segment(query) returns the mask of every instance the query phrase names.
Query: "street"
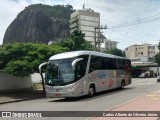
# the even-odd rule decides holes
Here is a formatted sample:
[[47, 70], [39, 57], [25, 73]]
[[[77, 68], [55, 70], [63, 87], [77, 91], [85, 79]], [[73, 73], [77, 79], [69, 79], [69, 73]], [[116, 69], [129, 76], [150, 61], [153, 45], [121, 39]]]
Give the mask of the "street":
[[[79, 98], [70, 99], [56, 98], [41, 98], [41, 99], [25, 101], [13, 103], [4, 104], [0, 105], [0, 111], [108, 111], [116, 107], [117, 106], [124, 104], [137, 98], [153, 92], [158, 91], [160, 90], [160, 83], [157, 83], [156, 78], [138, 79], [133, 78], [132, 80], [132, 84], [128, 86], [126, 86], [124, 90], [117, 90], [107, 91], [100, 93], [96, 94], [94, 97], [90, 98], [85, 97]], [[80, 117], [82, 118], [75, 118], [78, 119], [89, 119], [85, 117]], [[64, 119], [59, 117], [54, 119], [60, 119]], [[66, 118], [69, 119], [76, 119], [74, 118]], [[44, 118], [47, 119], [53, 119], [51, 118]]]

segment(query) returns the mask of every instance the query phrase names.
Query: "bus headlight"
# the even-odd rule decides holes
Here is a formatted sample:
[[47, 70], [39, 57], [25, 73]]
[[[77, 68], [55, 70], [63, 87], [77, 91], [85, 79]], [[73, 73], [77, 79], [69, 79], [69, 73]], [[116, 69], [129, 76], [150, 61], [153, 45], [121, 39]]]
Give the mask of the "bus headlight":
[[76, 88], [79, 84], [76, 84], [70, 87], [65, 88], [62, 90], [66, 91], [70, 91]]
[[66, 91], [70, 91], [74, 89], [75, 87], [76, 86], [73, 86], [65, 88], [62, 90]]

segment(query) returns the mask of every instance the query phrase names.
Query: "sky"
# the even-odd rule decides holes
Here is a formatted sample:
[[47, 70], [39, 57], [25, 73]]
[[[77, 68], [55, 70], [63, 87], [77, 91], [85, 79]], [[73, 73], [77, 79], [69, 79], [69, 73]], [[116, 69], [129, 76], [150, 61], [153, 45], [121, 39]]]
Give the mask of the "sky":
[[55, 5], [59, 4], [61, 5], [65, 5], [69, 4], [73, 6], [74, 9], [79, 10], [77, 9], [82, 9], [83, 4], [85, 4], [85, 7], [93, 9], [95, 12], [99, 12], [100, 14], [100, 21], [102, 26], [107, 26], [108, 29], [102, 31], [106, 38], [115, 41], [119, 42], [118, 44], [118, 48], [122, 50], [123, 50], [129, 46], [136, 44], [141, 44], [145, 43], [154, 44], [158, 44], [160, 37], [160, 0], [0, 0], [0, 44], [2, 44], [4, 35], [7, 28], [16, 17], [18, 13], [25, 9], [28, 5], [40, 3], [50, 5]]

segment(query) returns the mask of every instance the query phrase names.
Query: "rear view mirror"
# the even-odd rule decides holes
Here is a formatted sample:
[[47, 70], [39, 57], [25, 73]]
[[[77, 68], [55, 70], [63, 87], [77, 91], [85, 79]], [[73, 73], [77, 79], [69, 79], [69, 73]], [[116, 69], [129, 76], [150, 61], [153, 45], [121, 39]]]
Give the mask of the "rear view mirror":
[[82, 58], [79, 58], [75, 59], [72, 63], [72, 70], [75, 70], [76, 63], [84, 59]]
[[42, 67], [46, 65], [47, 65], [48, 62], [45, 62], [39, 65], [39, 73], [42, 73]]

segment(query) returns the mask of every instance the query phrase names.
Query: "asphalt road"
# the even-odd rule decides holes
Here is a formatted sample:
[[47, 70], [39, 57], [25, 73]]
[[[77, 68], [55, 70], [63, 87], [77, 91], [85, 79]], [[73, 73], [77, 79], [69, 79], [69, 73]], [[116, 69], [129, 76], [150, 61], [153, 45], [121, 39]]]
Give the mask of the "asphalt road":
[[[110, 110], [115, 107], [128, 102], [146, 94], [160, 90], [160, 83], [157, 83], [156, 79], [154, 78], [150, 78], [148, 79], [132, 79], [132, 84], [126, 87], [125, 88], [124, 90], [120, 90], [104, 91], [106, 92], [96, 94], [94, 97], [90, 98], [85, 97], [81, 98], [72, 99], [54, 98], [43, 98], [35, 100], [25, 101], [0, 105], [0, 111], [106, 111]], [[77, 119], [81, 119], [83, 120], [88, 118], [86, 117], [77, 118], [71, 117], [73, 118], [64, 118], [69, 120], [73, 119], [73, 120]], [[47, 119], [56, 119], [54, 120], [61, 119], [65, 119], [63, 118], [57, 117], [59, 118], [53, 118], [49, 117], [51, 118], [44, 118]], [[16, 117], [15, 120], [17, 119]]]

